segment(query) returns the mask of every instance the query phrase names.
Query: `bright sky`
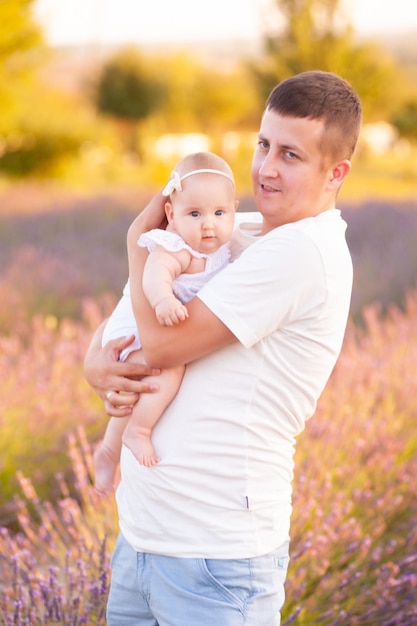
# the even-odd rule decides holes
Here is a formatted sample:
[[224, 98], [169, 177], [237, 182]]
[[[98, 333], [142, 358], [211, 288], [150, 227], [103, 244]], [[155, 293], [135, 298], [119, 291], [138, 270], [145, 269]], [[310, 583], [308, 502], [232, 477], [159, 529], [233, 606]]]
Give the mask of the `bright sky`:
[[[119, 43], [143, 43], [165, 41], [180, 41], [217, 38], [255, 38], [259, 35], [265, 15], [265, 6], [269, 0], [206, 0], [204, 2], [185, 0], [102, 0], [36, 0], [35, 10], [50, 44]], [[343, 0], [346, 12], [358, 34], [369, 35], [413, 29], [417, 29], [417, 10], [410, 11], [410, 0]]]

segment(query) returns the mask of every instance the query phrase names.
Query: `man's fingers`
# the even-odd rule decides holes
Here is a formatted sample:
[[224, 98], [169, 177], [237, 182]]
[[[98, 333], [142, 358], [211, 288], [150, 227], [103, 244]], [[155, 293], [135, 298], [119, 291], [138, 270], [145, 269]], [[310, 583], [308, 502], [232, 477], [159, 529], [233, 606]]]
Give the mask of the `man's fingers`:
[[108, 401], [106, 400], [104, 403], [105, 410], [108, 415], [112, 417], [128, 417], [131, 415], [132, 411], [132, 407], [126, 406], [119, 408], [116, 407]]
[[107, 348], [108, 351], [117, 355], [117, 358], [122, 351], [132, 344], [135, 339], [135, 335], [130, 335], [128, 336], [124, 336], [111, 340], [106, 344], [105, 349]]
[[[123, 362], [119, 362], [117, 365], [117, 372], [115, 369], [115, 374], [118, 378], [122, 377], [134, 380], [139, 380], [146, 376], [158, 376], [160, 373], [160, 369], [150, 367], [142, 363], [138, 363], [133, 361], [127, 361]], [[117, 386], [119, 385], [114, 385], [115, 389], [119, 388], [128, 391], [137, 391], [136, 387], [133, 389]]]

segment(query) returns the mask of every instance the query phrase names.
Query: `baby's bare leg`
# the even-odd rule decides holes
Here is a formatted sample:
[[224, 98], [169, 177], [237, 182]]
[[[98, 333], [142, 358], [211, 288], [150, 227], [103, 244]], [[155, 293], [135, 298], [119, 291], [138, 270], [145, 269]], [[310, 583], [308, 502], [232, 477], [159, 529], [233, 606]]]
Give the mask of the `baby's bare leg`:
[[96, 491], [99, 495], [108, 496], [114, 491], [117, 468], [119, 463], [122, 443], [122, 435], [130, 418], [119, 418], [111, 417], [104, 435], [103, 441], [99, 444], [94, 453], [95, 482], [94, 482]]
[[[162, 370], [160, 375], [156, 377], [146, 377], [145, 381], [156, 382], [159, 386], [159, 391], [151, 394], [142, 394], [134, 408], [131, 416], [122, 437], [123, 444], [127, 446], [141, 464], [150, 467], [156, 464], [160, 459], [156, 454], [152, 444], [151, 437], [153, 429], [166, 408], [175, 396], [180, 386], [184, 371], [184, 365], [179, 367]], [[144, 362], [141, 351], [131, 352], [127, 360], [135, 362]]]

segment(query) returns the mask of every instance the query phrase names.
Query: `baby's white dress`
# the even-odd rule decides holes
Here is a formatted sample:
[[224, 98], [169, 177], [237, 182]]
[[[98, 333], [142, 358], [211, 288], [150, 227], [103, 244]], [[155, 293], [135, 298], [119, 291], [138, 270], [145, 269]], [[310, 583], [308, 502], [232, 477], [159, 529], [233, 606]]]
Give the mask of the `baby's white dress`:
[[[230, 262], [231, 256], [229, 243], [222, 246], [215, 252], [210, 254], [204, 254], [192, 249], [177, 233], [160, 229], [154, 229], [141, 235], [137, 245], [147, 248], [150, 253], [158, 246], [163, 246], [167, 251], [176, 252], [186, 248], [194, 257], [207, 259], [204, 271], [190, 274], [184, 273], [173, 280], [173, 293], [184, 304], [191, 300], [207, 281], [220, 271]], [[110, 317], [103, 332], [102, 343], [103, 347], [110, 340], [130, 335], [135, 335], [135, 341], [125, 350], [120, 355], [120, 360], [125, 360], [130, 352], [140, 349], [141, 346], [130, 298], [130, 283], [129, 279], [124, 288], [122, 296]]]

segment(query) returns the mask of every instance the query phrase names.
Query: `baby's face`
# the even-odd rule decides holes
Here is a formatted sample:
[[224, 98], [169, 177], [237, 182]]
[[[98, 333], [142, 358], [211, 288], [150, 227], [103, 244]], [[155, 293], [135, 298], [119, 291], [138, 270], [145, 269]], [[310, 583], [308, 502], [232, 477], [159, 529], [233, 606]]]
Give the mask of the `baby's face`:
[[214, 174], [204, 173], [191, 176], [182, 182], [182, 191], [175, 191], [172, 196], [172, 201], [167, 204], [167, 215], [169, 223], [191, 248], [202, 253], [209, 254], [214, 252], [229, 240], [233, 231], [236, 206], [233, 183], [225, 177]]

